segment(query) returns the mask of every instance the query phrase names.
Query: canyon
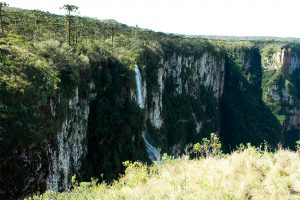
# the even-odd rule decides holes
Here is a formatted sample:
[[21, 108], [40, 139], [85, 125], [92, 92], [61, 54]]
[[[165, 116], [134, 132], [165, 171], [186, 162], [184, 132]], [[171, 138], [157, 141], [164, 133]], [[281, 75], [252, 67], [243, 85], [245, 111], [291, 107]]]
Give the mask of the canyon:
[[[91, 42], [82, 43], [77, 49], [69, 47], [58, 41], [50, 40], [27, 49], [17, 44], [0, 43], [0, 54], [3, 65], [0, 86], [0, 132], [0, 142], [6, 145], [1, 151], [0, 176], [0, 198], [16, 198], [47, 190], [62, 191], [69, 190], [72, 186], [72, 178], [75, 174], [79, 180], [89, 180], [93, 177], [109, 181], [117, 178], [124, 168], [121, 162], [138, 160], [150, 163], [160, 161], [162, 153], [177, 157], [183, 154], [187, 145], [195, 143], [215, 132], [220, 138], [225, 152], [230, 152], [240, 144], [250, 143], [257, 146], [267, 141], [271, 148], [280, 144], [293, 149], [300, 136], [300, 44], [286, 41], [248, 41], [192, 38], [145, 31], [145, 35], [152, 39], [138, 38], [129, 39], [127, 46], [120, 42], [125, 40], [123, 35], [116, 37], [117, 45], [108, 51], [103, 43]], [[23, 144], [16, 143], [23, 137], [31, 134], [35, 132], [37, 137]], [[11, 80], [25, 87], [20, 89], [9, 85]], [[16, 75], [23, 66], [28, 66], [16, 79]], [[31, 88], [39, 88], [40, 93], [30, 92]], [[9, 69], [13, 66], [21, 66], [15, 71]], [[10, 139], [13, 134], [22, 136], [16, 138]], [[22, 120], [18, 121], [18, 116], [22, 116]], [[28, 63], [29, 59], [37, 59]], [[49, 87], [52, 82], [56, 86]], [[124, 53], [125, 60], [120, 52]]]

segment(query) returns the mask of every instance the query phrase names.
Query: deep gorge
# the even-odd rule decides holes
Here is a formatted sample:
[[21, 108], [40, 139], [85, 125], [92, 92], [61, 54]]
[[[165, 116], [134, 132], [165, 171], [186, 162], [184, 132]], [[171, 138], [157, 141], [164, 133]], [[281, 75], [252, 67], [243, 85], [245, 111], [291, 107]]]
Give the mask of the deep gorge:
[[[258, 146], [266, 141], [272, 148], [281, 143], [287, 147], [293, 148], [300, 135], [300, 85], [300, 43], [285, 41], [246, 41], [196, 38], [164, 34], [120, 25], [120, 34], [115, 37], [115, 46], [111, 47], [105, 37], [83, 41], [75, 48], [66, 44], [60, 39], [26, 43], [26, 48], [17, 41], [13, 42], [8, 39], [1, 42], [0, 47], [1, 64], [0, 69], [0, 198], [16, 198], [47, 190], [63, 191], [71, 188], [71, 176], [76, 175], [79, 180], [89, 180], [93, 177], [108, 181], [118, 177], [124, 168], [122, 162], [129, 160], [138, 160], [150, 163], [143, 134], [146, 126], [150, 143], [165, 153], [175, 156], [181, 155], [188, 144], [197, 142], [213, 133], [220, 136], [224, 151], [229, 152], [242, 143], [249, 143]], [[137, 94], [135, 65], [139, 70], [143, 87], [142, 106], [137, 103]], [[139, 38], [124, 34], [133, 30], [138, 32]], [[104, 27], [107, 23], [98, 21]]]

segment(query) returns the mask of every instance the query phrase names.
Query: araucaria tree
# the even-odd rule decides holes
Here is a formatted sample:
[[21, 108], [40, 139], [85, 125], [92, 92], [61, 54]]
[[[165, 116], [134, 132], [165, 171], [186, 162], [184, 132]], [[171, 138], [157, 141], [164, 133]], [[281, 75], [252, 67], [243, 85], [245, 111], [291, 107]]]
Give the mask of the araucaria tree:
[[74, 42], [74, 38], [77, 33], [76, 32], [76, 24], [75, 17], [71, 14], [74, 13], [77, 11], [78, 11], [79, 7], [74, 5], [66, 4], [61, 8], [63, 9], [67, 12], [66, 17], [67, 17], [68, 25], [68, 41], [69, 45], [72, 45]]
[[111, 33], [111, 37], [112, 45], [113, 47], [114, 39], [115, 31], [115, 27], [112, 25], [110, 28]]
[[0, 2], [0, 16], [1, 30], [1, 37], [4, 37], [4, 12], [3, 8], [9, 5], [5, 2]]

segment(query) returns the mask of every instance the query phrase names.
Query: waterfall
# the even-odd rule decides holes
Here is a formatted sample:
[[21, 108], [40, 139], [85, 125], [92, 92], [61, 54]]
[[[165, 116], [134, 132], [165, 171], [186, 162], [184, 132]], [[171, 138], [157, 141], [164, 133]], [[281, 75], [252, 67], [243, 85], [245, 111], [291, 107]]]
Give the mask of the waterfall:
[[144, 140], [149, 159], [153, 162], [155, 161], [159, 161], [161, 160], [160, 149], [155, 148], [152, 144], [151, 146], [150, 140], [150, 136], [147, 131], [147, 129], [143, 131], [143, 135], [142, 136]]
[[[155, 148], [151, 143], [150, 141], [151, 141], [150, 135], [148, 133], [146, 125], [144, 125], [145, 127], [143, 133], [142, 131], [142, 136], [145, 143], [149, 159], [153, 162], [156, 161], [160, 161], [161, 159], [160, 153], [160, 149]], [[142, 79], [140, 71], [137, 65], [136, 64], [134, 69], [135, 73], [136, 91], [136, 102], [142, 110], [144, 107], [143, 90], [142, 83]]]
[[135, 73], [136, 89], [136, 101], [140, 108], [143, 109], [144, 107], [143, 95], [142, 82], [141, 74], [139, 69], [137, 65], [135, 65]]

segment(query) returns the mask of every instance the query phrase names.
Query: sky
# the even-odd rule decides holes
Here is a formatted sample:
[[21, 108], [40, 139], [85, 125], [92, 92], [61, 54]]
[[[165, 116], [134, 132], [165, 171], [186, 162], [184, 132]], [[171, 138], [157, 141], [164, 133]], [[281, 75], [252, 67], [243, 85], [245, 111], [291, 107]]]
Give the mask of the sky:
[[113, 19], [131, 26], [137, 26], [162, 32], [193, 35], [214, 35], [237, 36], [267, 36], [290, 37], [296, 37], [300, 38], [300, 17], [299, 13], [300, 7], [300, 0], [3, 0], [11, 6], [30, 9], [37, 9], [58, 14], [64, 14], [63, 10], [59, 9], [65, 4], [71, 4], [79, 6], [80, 15], [101, 19]]

